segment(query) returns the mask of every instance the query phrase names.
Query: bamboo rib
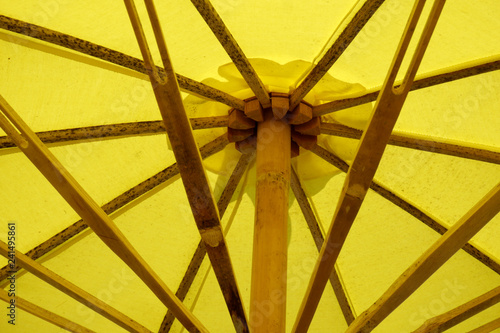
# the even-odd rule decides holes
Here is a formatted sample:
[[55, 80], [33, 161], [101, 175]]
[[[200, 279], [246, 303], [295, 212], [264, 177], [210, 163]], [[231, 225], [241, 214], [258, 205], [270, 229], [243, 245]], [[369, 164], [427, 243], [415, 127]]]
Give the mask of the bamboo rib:
[[271, 106], [271, 101], [267, 90], [247, 58], [212, 5], [209, 0], [191, 0], [191, 1], [219, 41], [257, 98], [263, 107], [266, 108]]
[[[81, 140], [89, 140], [136, 135], [147, 135], [161, 133], [165, 132], [163, 121], [146, 121], [140, 122], [115, 124], [75, 128], [40, 132], [35, 132], [43, 143], [56, 143]], [[201, 117], [189, 119], [193, 130], [223, 127], [227, 127], [228, 123], [228, 116], [216, 116], [212, 117]], [[0, 149], [14, 147], [15, 143], [7, 135], [0, 138]]]
[[497, 329], [500, 328], [500, 317], [496, 319], [477, 328], [467, 333], [488, 333], [492, 332]]
[[[233, 195], [248, 165], [254, 159], [254, 154], [243, 154], [240, 158], [228, 181], [218, 201], [218, 207], [221, 218], [222, 218]], [[206, 254], [206, 250], [203, 242], [201, 240], [197, 247], [184, 276], [176, 292], [176, 296], [182, 301], [184, 300], [192, 285]], [[159, 330], [159, 333], [165, 333], [169, 332], [175, 319], [175, 317], [171, 311], [167, 311]], [[227, 234], [228, 230], [228, 226], [225, 227], [224, 234]]]
[[[96, 333], [89, 329], [69, 320], [58, 315], [34, 304], [16, 295], [15, 300], [15, 306], [20, 309], [25, 311], [37, 317], [55, 325], [71, 332], [78, 333]], [[0, 288], [0, 299], [8, 303], [12, 302], [10, 297], [9, 297], [7, 292]]]
[[445, 1], [437, 0], [434, 5], [408, 69], [402, 86], [394, 90], [394, 82], [411, 39], [414, 30], [424, 6], [425, 1], [416, 2], [387, 77], [381, 94], [378, 99], [367, 129], [364, 133], [358, 148], [354, 161], [348, 171], [342, 192], [337, 206], [336, 211], [315, 267], [292, 332], [305, 332], [308, 328], [316, 310], [329, 276], [370, 185], [401, 109], [406, 98], [419, 65], [421, 61], [442, 9]]
[[[165, 71], [165, 80], [157, 81], [153, 72], [150, 76], [151, 83], [178, 166], [194, 218], [210, 259], [234, 326], [238, 332], [248, 332], [248, 326], [244, 309], [219, 217], [218, 211], [213, 196], [193, 135], [192, 130], [183, 105], [175, 74], [170, 60], [154, 5], [151, 0], [146, 0], [145, 3], [162, 60]], [[149, 49], [133, 0], [125, 0], [125, 5], [144, 59], [151, 58]]]
[[459, 220], [405, 271], [373, 305], [359, 316], [349, 327], [346, 333], [361, 333], [370, 332], [405, 300], [462, 247], [494, 217], [500, 210], [500, 182], [494, 188]]
[[[401, 147], [442, 154], [464, 158], [491, 163], [500, 164], [500, 152], [491, 151], [491, 150], [469, 147], [462, 145], [443, 142], [435, 139], [431, 140], [411, 137], [411, 136], [400, 134], [391, 134], [388, 144]], [[360, 139], [363, 133], [362, 131], [339, 124], [335, 123], [321, 123], [320, 133], [355, 139]]]
[[[375, 180], [373, 180], [370, 186], [372, 190], [413, 216], [441, 235], [442, 235], [449, 230], [439, 222], [403, 198], [397, 195], [387, 188]], [[468, 242], [462, 249], [467, 253], [498, 274], [500, 274], [500, 264], [493, 258]], [[342, 171], [347, 172], [349, 165], [344, 161], [329, 151], [320, 146], [317, 145], [310, 150], [314, 153]]]
[[368, 0], [363, 5], [330, 48], [323, 57], [302, 82], [296, 90], [292, 94], [290, 98], [290, 110], [293, 110], [307, 94], [321, 79], [341, 55], [376, 11], [384, 2], [384, 0]]
[[[175, 312], [181, 322], [192, 331], [206, 331], [199, 321], [191, 314], [142, 258], [109, 217], [85, 191], [48, 149], [44, 145], [34, 133], [17, 114], [4, 98], [0, 96], [0, 109], [8, 118], [27, 142], [25, 146], [18, 146], [68, 203], [94, 231], [105, 244], [129, 266], [164, 304]], [[3, 129], [10, 126], [0, 119], [0, 124]]]
[[[411, 91], [417, 90], [469, 77], [486, 73], [500, 69], [500, 60], [496, 60], [494, 61], [489, 61], [482, 64], [472, 66], [446, 73], [415, 80], [410, 90]], [[313, 108], [313, 116], [315, 117], [342, 110], [348, 108], [375, 101], [380, 92], [380, 90], [357, 97], [339, 100], [334, 101], [315, 106]]]
[[428, 319], [424, 324], [412, 333], [441, 333], [455, 326], [482, 311], [500, 302], [500, 287], [498, 287], [472, 300], [438, 316]]
[[[82, 53], [141, 73], [148, 74], [144, 62], [136, 58], [91, 42], [84, 40], [53, 30], [2, 15], [0, 15], [0, 28], [16, 33], [40, 40]], [[181, 75], [176, 74], [179, 85], [184, 90], [211, 100], [217, 101], [240, 110], [244, 110], [244, 101], [222, 91]], [[163, 68], [157, 68], [157, 72], [163, 74]]]
[[[126, 330], [130, 332], [135, 332], [146, 333], [151, 331], [109, 305], [56, 274], [55, 273], [16, 250], [15, 253], [15, 262], [28, 271], [36, 276], [74, 299], [105, 317]], [[0, 240], [0, 254], [9, 259], [9, 250], [7, 244]]]
[[[175, 163], [142, 182], [126, 191], [101, 207], [106, 214], [111, 214], [162, 184], [171, 179], [179, 174], [178, 165]], [[36, 260], [40, 258], [44, 255], [60, 246], [89, 227], [83, 220], [79, 220], [67, 228], [58, 233], [26, 253], [29, 258]], [[205, 145], [200, 148], [200, 153], [203, 159], [213, 155], [225, 148], [228, 143], [226, 133]], [[2, 281], [9, 275], [9, 271], [12, 271], [7, 265], [0, 270], [0, 281]], [[13, 271], [17, 272], [20, 267], [16, 267]]]
[[[293, 167], [291, 167], [291, 176], [290, 185], [299, 205], [301, 209], [317, 248], [319, 252], [324, 242], [324, 237], [319, 227], [319, 225], [315, 215], [308, 201], [307, 196], [302, 187], [297, 174]], [[329, 279], [347, 324], [350, 325], [355, 318], [345, 289], [343, 287], [336, 269], [334, 268], [331, 273]]]

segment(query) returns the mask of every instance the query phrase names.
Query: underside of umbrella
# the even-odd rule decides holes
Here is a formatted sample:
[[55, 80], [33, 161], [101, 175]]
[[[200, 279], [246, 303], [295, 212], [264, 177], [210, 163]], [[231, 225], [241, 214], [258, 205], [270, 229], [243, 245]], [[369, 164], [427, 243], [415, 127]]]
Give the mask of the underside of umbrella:
[[500, 31], [500, 5], [494, 0], [480, 2], [433, 0], [252, 1], [232, 0], [118, 1], [0, 0], [0, 228], [2, 332], [233, 332], [500, 332]]

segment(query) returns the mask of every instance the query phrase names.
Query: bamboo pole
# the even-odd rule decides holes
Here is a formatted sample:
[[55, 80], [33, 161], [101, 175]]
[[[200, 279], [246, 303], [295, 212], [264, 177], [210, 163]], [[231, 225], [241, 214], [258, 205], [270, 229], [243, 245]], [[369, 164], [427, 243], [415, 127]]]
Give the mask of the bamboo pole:
[[[56, 31], [2, 15], [0, 15], [0, 29], [4, 29], [16, 33], [40, 40], [91, 56], [104, 61], [128, 68], [136, 72], [147, 74], [144, 61], [109, 48]], [[242, 100], [220, 90], [176, 73], [177, 80], [181, 89], [204, 98], [222, 103], [237, 109], [243, 110], [244, 104]], [[159, 67], [156, 69], [163, 74], [163, 69]]]
[[290, 125], [281, 120], [275, 120], [270, 109], [266, 109], [264, 121], [258, 124], [257, 130], [256, 191], [256, 201], [251, 291], [250, 318], [250, 326], [253, 333], [285, 332], [286, 300], [287, 240], [288, 205], [288, 198], [290, 179], [291, 135]]

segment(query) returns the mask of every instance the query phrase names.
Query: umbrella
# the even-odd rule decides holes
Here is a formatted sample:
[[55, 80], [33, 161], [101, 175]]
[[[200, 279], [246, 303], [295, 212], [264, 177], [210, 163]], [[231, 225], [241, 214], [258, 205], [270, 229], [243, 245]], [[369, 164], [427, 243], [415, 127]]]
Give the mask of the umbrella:
[[6, 332], [119, 331], [304, 332], [435, 332], [488, 332], [499, 328], [500, 274], [499, 224], [500, 194], [500, 126], [498, 88], [500, 81], [499, 5], [495, 2], [374, 0], [245, 2], [237, 0], [202, 1], [88, 1], [44, 0], [16, 2], [0, 1], [1, 70], [0, 97], [1, 242], [4, 313], [0, 326]]

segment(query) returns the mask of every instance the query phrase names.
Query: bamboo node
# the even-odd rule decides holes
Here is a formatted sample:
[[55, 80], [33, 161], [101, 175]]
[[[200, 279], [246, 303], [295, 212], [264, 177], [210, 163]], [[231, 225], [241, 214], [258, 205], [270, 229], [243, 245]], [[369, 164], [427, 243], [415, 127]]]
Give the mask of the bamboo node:
[[365, 188], [360, 184], [352, 184], [354, 185], [349, 185], [348, 190], [347, 188], [346, 194], [352, 197], [356, 198], [360, 200], [363, 200], [364, 197], [366, 192]]
[[200, 230], [201, 237], [204, 242], [208, 245], [212, 247], [217, 247], [223, 240], [223, 236], [222, 231], [219, 226], [214, 227]]
[[276, 185], [280, 188], [283, 186], [285, 188], [289, 186], [289, 181], [286, 176], [286, 175], [281, 172], [267, 172], [257, 177], [257, 183], [262, 182], [270, 182]]

